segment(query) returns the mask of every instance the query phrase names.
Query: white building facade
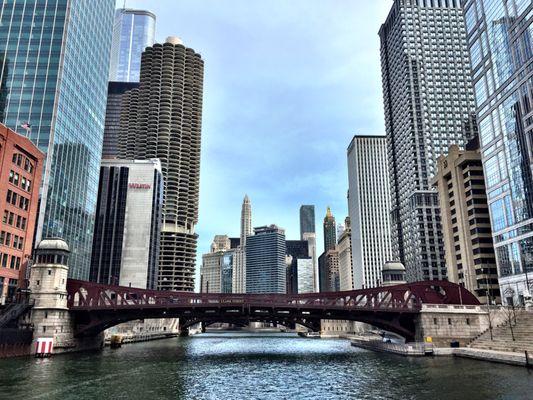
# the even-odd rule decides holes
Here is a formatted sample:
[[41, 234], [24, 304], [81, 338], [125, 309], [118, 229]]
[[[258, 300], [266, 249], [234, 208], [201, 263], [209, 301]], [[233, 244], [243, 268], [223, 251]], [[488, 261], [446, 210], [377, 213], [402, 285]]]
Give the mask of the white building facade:
[[341, 291], [353, 290], [354, 288], [353, 272], [354, 272], [352, 256], [351, 231], [351, 227], [349, 218], [346, 218], [345, 227], [343, 232], [340, 236], [338, 241], [339, 273], [339, 287]]
[[298, 294], [307, 293], [311, 293], [315, 291], [314, 278], [314, 266], [312, 258], [298, 258], [297, 261], [297, 286]]
[[348, 206], [351, 225], [352, 258], [353, 268], [353, 288], [358, 289], [380, 286], [382, 265], [391, 258], [390, 217], [390, 195], [388, 175], [387, 146], [386, 138], [382, 136], [354, 136], [347, 150], [349, 186], [349, 195]]

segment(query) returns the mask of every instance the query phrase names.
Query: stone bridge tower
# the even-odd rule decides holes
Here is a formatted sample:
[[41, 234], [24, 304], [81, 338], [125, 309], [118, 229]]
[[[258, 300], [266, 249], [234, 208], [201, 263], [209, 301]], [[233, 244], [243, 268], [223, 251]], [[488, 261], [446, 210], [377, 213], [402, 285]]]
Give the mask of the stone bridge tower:
[[[58, 353], [81, 350], [83, 348], [99, 348], [103, 343], [102, 335], [81, 341], [74, 338], [75, 325], [67, 306], [67, 286], [69, 247], [64, 240], [57, 238], [51, 238], [40, 241], [35, 250], [35, 263], [31, 266], [30, 283], [30, 300], [34, 302], [30, 318], [34, 328], [34, 342], [39, 338], [53, 338], [54, 352]], [[36, 347], [32, 346], [32, 353]]]

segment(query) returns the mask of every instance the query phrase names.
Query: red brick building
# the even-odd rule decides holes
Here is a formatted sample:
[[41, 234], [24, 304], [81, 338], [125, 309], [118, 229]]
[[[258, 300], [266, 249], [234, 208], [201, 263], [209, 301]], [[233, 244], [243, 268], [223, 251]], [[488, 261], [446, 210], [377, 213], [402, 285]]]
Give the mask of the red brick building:
[[43, 153], [28, 139], [11, 130], [4, 125], [0, 123], [0, 304], [10, 300], [15, 296], [17, 287], [24, 286], [26, 267], [32, 253], [34, 232], [38, 207], [39, 191], [45, 157]]

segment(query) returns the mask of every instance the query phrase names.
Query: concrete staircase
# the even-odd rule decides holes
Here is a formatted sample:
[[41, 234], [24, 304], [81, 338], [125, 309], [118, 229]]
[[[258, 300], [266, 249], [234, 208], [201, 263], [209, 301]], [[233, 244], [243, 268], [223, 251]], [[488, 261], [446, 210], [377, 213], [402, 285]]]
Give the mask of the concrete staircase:
[[491, 335], [489, 330], [487, 330], [476, 338], [472, 340], [468, 347], [475, 349], [522, 353], [527, 350], [533, 357], [533, 311], [525, 311], [521, 310], [516, 312], [516, 325], [513, 317], [512, 322], [512, 329], [514, 334], [515, 340], [513, 341], [511, 330], [509, 326], [509, 322], [493, 327], [492, 332], [493, 338], [491, 341]]
[[7, 306], [3, 308], [0, 314], [0, 328], [6, 327], [12, 323], [16, 328], [18, 318], [28, 311], [32, 306], [27, 301], [22, 303], [12, 303]]

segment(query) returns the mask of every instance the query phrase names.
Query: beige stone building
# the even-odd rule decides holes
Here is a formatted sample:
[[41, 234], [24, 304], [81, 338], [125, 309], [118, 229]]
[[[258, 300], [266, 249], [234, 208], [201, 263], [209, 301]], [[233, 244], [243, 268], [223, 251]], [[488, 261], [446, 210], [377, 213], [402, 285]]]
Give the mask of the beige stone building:
[[339, 272], [339, 289], [342, 291], [354, 289], [353, 274], [352, 249], [350, 219], [348, 216], [345, 220], [345, 231], [340, 235], [337, 248], [338, 252]]
[[473, 293], [483, 303], [500, 301], [500, 295], [493, 243], [481, 157], [477, 144], [472, 141], [468, 143], [465, 150], [460, 149], [457, 145], [452, 145], [449, 149], [448, 155], [439, 157], [437, 163], [437, 173], [432, 182], [433, 186], [437, 187], [441, 211], [443, 238], [444, 243], [439, 243], [431, 239], [424, 245], [432, 247], [444, 246], [448, 275], [448, 279], [463, 286]]

